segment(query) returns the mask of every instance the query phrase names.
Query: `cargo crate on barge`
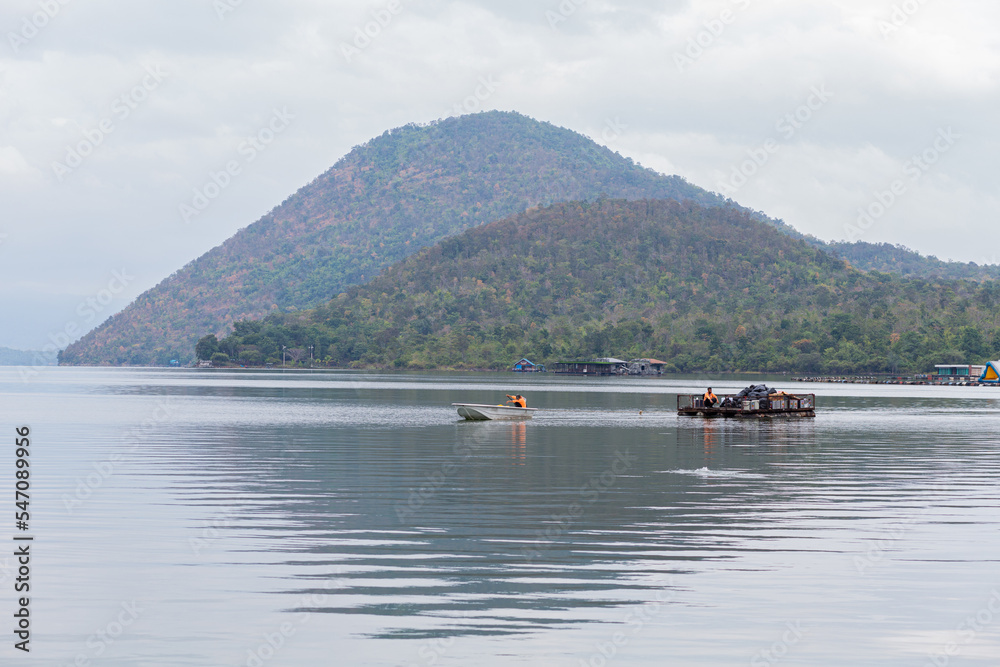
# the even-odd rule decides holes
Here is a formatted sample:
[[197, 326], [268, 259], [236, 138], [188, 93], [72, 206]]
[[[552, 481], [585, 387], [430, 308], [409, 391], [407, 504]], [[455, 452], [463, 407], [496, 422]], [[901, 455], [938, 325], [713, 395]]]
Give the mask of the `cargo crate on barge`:
[[[677, 410], [679, 416], [692, 416], [734, 418], [806, 418], [815, 417], [815, 394], [773, 394], [767, 398], [750, 400], [746, 399], [737, 399], [733, 396], [719, 396], [719, 403], [714, 407], [705, 407], [702, 395], [677, 395]], [[737, 404], [722, 407], [727, 398]]]

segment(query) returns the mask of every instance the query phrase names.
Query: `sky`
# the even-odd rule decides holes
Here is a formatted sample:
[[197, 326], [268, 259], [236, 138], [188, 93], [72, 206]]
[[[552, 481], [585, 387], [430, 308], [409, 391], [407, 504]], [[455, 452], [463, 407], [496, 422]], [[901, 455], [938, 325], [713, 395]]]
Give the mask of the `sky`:
[[512, 110], [577, 131], [659, 172], [676, 174], [823, 239], [898, 243], [949, 260], [1000, 263], [1000, 196], [995, 185], [1000, 144], [1000, 4], [992, 0], [736, 0], [694, 1], [507, 0], [503, 2], [416, 0], [145, 0], [4, 0], [0, 13], [0, 346], [31, 349], [68, 343], [189, 262], [264, 215], [355, 147], [393, 127], [489, 109]]

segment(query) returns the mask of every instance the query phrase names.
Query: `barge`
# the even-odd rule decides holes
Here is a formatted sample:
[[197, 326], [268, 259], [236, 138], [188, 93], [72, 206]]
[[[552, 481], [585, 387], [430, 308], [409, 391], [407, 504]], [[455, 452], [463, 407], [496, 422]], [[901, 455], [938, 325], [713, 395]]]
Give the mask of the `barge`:
[[718, 417], [727, 418], [759, 419], [772, 418], [815, 418], [815, 394], [772, 394], [766, 398], [750, 400], [733, 396], [719, 396], [719, 403], [713, 407], [705, 407], [702, 395], [677, 395], [677, 415], [684, 416], [714, 418]]

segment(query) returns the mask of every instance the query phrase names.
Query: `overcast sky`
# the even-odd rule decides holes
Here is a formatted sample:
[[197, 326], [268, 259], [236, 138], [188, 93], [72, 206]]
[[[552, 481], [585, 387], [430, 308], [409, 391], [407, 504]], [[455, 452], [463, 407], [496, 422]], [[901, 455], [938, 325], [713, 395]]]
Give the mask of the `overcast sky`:
[[[3, 0], [0, 17], [0, 346], [38, 349], [72, 325], [86, 331], [174, 271], [257, 219], [354, 147], [392, 127], [483, 109], [513, 110], [578, 131], [660, 172], [675, 173], [822, 238], [897, 242], [942, 258], [995, 263], [1000, 261], [998, 176], [1000, 91], [1000, 4], [993, 0], [833, 0], [603, 1], [261, 0]], [[180, 211], [232, 160], [240, 167], [205, 209], [185, 223]]]

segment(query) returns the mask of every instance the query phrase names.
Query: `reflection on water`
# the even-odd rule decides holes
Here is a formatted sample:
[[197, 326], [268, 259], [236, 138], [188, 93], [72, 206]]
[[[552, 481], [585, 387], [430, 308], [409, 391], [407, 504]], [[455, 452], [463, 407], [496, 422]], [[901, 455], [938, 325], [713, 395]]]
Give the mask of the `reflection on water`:
[[510, 424], [511, 459], [517, 464], [521, 465], [525, 464], [527, 424], [523, 422], [515, 422]]
[[[685, 381], [607, 382], [590, 379], [517, 378], [539, 413], [530, 422], [461, 422], [451, 402], [496, 402], [510, 383], [497, 376], [416, 376], [215, 374], [57, 369], [25, 388], [13, 374], [1, 375], [3, 399], [17, 423], [32, 423], [38, 438], [39, 550], [38, 641], [56, 665], [83, 658], [110, 664], [466, 665], [739, 664], [838, 664], [922, 665], [964, 638], [958, 625], [988, 606], [998, 575], [997, 399], [989, 393], [859, 386], [820, 397], [817, 419], [768, 422], [679, 418], [673, 412], [675, 392], [690, 393]], [[1000, 616], [957, 647], [962, 664], [995, 664], [1000, 654]], [[133, 600], [142, 608], [137, 621], [98, 654], [91, 638]]]

